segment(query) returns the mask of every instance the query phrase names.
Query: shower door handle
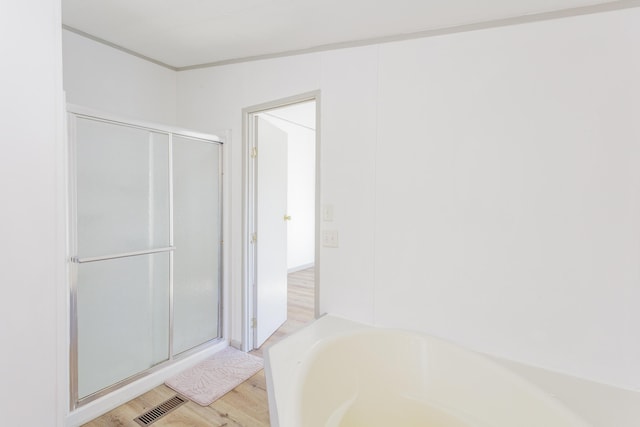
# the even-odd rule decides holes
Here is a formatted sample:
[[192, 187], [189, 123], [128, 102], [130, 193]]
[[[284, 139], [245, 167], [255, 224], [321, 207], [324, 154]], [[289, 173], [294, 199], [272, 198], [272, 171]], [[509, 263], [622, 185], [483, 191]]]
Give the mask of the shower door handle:
[[71, 257], [71, 262], [78, 263], [84, 263], [100, 261], [116, 259], [135, 256], [146, 255], [165, 252], [170, 252], [175, 250], [175, 246], [169, 246], [160, 248], [137, 251], [115, 254], [92, 257], [85, 257], [81, 258], [77, 256]]

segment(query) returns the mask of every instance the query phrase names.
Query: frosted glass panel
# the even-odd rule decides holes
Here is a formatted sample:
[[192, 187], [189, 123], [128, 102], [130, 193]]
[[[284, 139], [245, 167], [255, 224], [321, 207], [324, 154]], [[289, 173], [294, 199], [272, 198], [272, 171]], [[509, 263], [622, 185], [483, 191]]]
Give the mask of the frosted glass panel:
[[71, 389], [74, 407], [91, 401], [124, 380], [146, 372], [155, 365], [172, 360], [172, 356], [219, 337], [221, 232], [220, 179], [221, 144], [180, 136], [164, 130], [154, 130], [75, 115], [70, 122], [71, 138], [72, 183], [75, 188], [70, 241], [75, 250], [73, 254], [75, 278], [71, 296], [76, 300], [71, 317], [73, 359]]
[[82, 398], [151, 367], [169, 358], [169, 253], [154, 254], [87, 263], [78, 265], [77, 307], [78, 343], [78, 397]]
[[76, 140], [78, 256], [85, 257], [114, 254], [169, 246], [169, 180], [168, 135], [130, 127], [87, 119], [77, 118]]
[[176, 248], [174, 255], [174, 350], [176, 354], [218, 337], [219, 296], [220, 214], [219, 197], [220, 171], [219, 167], [220, 153], [220, 145], [174, 136], [173, 157], [174, 201], [174, 244]]

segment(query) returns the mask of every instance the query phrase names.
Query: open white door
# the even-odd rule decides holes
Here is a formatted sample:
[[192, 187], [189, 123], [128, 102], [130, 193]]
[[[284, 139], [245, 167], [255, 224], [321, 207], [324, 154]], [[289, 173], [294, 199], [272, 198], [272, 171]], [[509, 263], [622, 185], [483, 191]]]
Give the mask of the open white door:
[[257, 164], [257, 203], [256, 224], [257, 238], [256, 271], [254, 348], [260, 347], [287, 319], [287, 171], [287, 133], [258, 116], [255, 123], [256, 146], [258, 154], [256, 158]]

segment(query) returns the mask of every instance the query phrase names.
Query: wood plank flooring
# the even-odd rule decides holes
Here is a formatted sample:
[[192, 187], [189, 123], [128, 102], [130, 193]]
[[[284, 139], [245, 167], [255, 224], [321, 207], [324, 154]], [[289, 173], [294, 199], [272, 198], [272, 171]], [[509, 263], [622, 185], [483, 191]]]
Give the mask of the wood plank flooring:
[[[264, 369], [209, 406], [203, 407], [190, 401], [151, 425], [157, 427], [266, 427], [270, 426]], [[260, 348], [250, 353], [262, 357], [262, 349], [278, 341], [299, 329], [314, 319], [314, 268], [308, 268], [288, 275], [288, 320]], [[132, 420], [177, 393], [163, 384], [123, 405], [84, 425], [84, 427], [140, 427]]]

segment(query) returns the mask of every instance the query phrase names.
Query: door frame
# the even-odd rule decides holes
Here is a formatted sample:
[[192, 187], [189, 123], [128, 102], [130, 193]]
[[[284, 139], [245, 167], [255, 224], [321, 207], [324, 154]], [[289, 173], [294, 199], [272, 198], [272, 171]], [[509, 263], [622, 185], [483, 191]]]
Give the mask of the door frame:
[[256, 247], [252, 242], [252, 236], [256, 229], [256, 200], [257, 196], [256, 185], [256, 171], [255, 164], [252, 160], [252, 150], [255, 139], [254, 128], [254, 119], [257, 114], [273, 109], [309, 101], [315, 101], [315, 118], [316, 122], [315, 141], [315, 228], [314, 283], [314, 316], [319, 318], [320, 268], [321, 179], [320, 110], [320, 91], [317, 90], [248, 107], [242, 109], [243, 194], [242, 255], [242, 338], [241, 347], [242, 351], [250, 351], [254, 349], [254, 328], [252, 324], [252, 319], [255, 311], [256, 253]]

